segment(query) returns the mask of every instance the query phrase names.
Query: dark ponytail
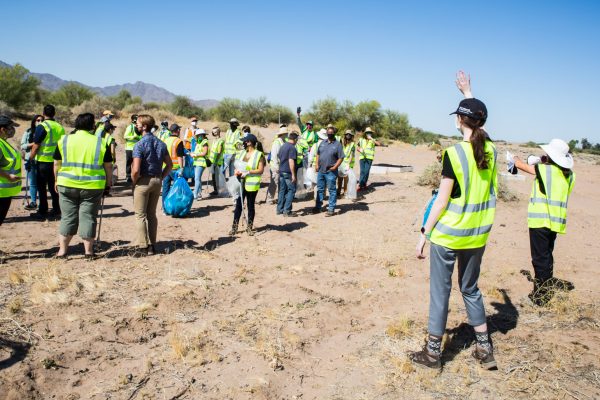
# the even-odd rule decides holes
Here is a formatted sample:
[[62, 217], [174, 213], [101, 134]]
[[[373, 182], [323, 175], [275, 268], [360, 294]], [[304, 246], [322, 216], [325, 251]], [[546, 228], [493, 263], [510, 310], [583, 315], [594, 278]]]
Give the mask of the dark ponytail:
[[486, 121], [484, 118], [476, 119], [466, 116], [461, 116], [461, 121], [472, 130], [470, 141], [473, 151], [473, 153], [478, 169], [489, 169], [489, 157], [492, 155], [485, 153], [485, 146], [486, 142], [489, 138], [486, 132], [482, 128]]

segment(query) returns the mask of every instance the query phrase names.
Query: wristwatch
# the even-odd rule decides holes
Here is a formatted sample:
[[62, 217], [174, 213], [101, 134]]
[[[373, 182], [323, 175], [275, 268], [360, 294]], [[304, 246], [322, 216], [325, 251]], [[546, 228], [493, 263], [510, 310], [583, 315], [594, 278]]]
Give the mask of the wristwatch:
[[424, 235], [427, 240], [429, 240], [431, 235], [431, 233], [427, 234], [425, 232], [425, 228], [426, 227], [422, 226], [420, 232], [421, 230], [421, 234]]

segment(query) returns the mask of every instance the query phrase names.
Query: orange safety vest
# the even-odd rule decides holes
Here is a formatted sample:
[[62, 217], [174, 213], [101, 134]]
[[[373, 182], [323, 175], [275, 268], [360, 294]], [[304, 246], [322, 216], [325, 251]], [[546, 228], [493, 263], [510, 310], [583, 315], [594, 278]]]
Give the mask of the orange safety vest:
[[193, 131], [191, 128], [187, 128], [185, 133], [184, 136], [184, 148], [188, 150], [191, 150], [191, 142], [193, 135]]
[[181, 139], [175, 136], [170, 136], [168, 137], [166, 142], [168, 151], [173, 164], [173, 169], [175, 170], [180, 168], [179, 162], [177, 154], [177, 149], [178, 145], [183, 141]]

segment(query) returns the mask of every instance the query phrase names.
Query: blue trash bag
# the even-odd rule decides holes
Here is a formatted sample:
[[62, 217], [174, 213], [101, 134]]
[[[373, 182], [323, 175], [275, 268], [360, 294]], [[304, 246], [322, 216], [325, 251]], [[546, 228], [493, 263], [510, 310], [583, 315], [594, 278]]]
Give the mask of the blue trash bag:
[[193, 179], [195, 176], [195, 171], [194, 164], [193, 166], [194, 161], [190, 154], [186, 153], [184, 157], [184, 160], [185, 166], [183, 169], [183, 177], [186, 179]]
[[194, 197], [193, 198], [193, 193], [184, 177], [177, 177], [166, 197], [164, 203], [164, 210], [166, 214], [175, 217], [184, 217], [190, 213]]
[[438, 194], [438, 190], [434, 190], [433, 192], [432, 190], [432, 196], [427, 205], [425, 210], [423, 218], [423, 222], [421, 226], [424, 226], [428, 218], [432, 207], [434, 202], [436, 199]]

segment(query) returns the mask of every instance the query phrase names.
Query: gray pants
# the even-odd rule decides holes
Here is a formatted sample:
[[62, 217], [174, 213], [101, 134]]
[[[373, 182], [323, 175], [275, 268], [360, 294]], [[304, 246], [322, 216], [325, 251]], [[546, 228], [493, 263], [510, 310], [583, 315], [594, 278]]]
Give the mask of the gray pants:
[[275, 199], [275, 198], [278, 194], [279, 176], [279, 172], [276, 172], [271, 169], [270, 170], [270, 180], [268, 188], [268, 199], [271, 200]]
[[477, 249], [454, 250], [431, 243], [430, 258], [430, 302], [428, 330], [431, 335], [440, 336], [444, 334], [448, 317], [449, 299], [452, 286], [452, 277], [455, 261], [458, 260], [458, 281], [467, 313], [469, 324], [473, 326], [478, 326], [486, 323], [486, 318], [482, 295], [477, 285], [480, 272], [480, 267], [485, 246]]

